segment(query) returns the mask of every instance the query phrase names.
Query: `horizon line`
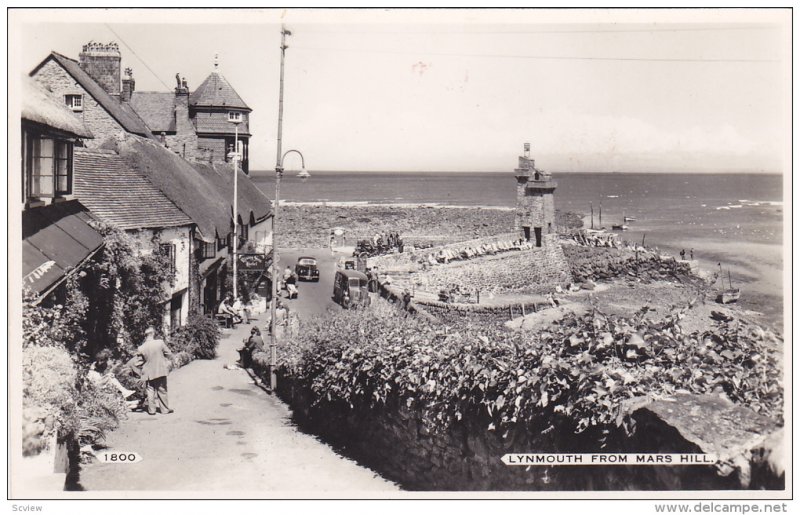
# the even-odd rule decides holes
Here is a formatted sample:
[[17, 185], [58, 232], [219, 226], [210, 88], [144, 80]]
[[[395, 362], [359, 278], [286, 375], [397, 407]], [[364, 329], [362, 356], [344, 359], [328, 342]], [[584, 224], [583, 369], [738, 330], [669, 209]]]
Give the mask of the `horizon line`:
[[[783, 171], [755, 170], [740, 170], [692, 171], [659, 171], [655, 170], [641, 171], [585, 171], [563, 170], [551, 170], [547, 173], [556, 174], [592, 174], [615, 175], [657, 174], [664, 175], [739, 175], [743, 174], [760, 175], [784, 175]], [[328, 170], [322, 169], [316, 170], [308, 169], [309, 173], [332, 174], [456, 174], [513, 174], [515, 170], [386, 170]], [[249, 173], [264, 172], [258, 175], [268, 175], [274, 173], [274, 169], [266, 168], [262, 169], [251, 168]]]

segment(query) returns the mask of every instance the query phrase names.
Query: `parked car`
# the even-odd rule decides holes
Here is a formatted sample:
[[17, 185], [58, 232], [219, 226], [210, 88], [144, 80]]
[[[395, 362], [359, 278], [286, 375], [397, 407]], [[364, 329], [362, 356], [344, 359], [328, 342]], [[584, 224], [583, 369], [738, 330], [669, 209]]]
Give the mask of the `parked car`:
[[333, 299], [345, 308], [349, 308], [355, 306], [368, 306], [371, 300], [368, 291], [368, 279], [366, 275], [355, 270], [338, 270], [336, 274], [334, 282]]
[[299, 280], [313, 281], [318, 282], [319, 280], [319, 271], [316, 259], [312, 257], [305, 256], [298, 258], [295, 268], [295, 273]]

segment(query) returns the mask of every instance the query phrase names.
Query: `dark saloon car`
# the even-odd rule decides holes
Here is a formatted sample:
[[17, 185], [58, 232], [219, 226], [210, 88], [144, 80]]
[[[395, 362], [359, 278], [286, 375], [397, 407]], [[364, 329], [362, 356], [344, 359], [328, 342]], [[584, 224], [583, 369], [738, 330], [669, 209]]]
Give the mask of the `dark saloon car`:
[[312, 257], [299, 257], [295, 268], [295, 272], [299, 280], [314, 281], [319, 281], [319, 272], [316, 259]]

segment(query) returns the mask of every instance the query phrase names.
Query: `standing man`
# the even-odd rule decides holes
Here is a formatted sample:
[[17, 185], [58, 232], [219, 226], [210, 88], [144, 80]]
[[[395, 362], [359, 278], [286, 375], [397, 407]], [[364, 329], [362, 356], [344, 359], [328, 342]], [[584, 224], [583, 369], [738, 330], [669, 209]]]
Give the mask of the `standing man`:
[[144, 343], [138, 348], [137, 354], [143, 358], [142, 373], [142, 379], [146, 381], [147, 397], [147, 410], [149, 415], [155, 415], [156, 403], [159, 407], [159, 411], [163, 414], [169, 414], [175, 411], [169, 408], [167, 389], [167, 376], [169, 369], [169, 361], [172, 357], [172, 353], [163, 340], [155, 338], [155, 329], [151, 326], [146, 329]]

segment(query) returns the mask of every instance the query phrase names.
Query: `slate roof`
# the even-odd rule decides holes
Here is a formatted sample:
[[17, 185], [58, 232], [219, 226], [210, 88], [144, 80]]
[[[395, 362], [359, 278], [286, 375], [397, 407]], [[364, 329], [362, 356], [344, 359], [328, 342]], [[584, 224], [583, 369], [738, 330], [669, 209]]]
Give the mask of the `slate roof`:
[[78, 62], [56, 52], [52, 53], [29, 74], [33, 76], [48, 60], [53, 59], [63, 67], [119, 124], [128, 132], [146, 137], [150, 136], [150, 131], [145, 123], [128, 104], [112, 97], [89, 75], [81, 69]]
[[124, 229], [158, 228], [190, 225], [193, 220], [146, 178], [130, 166], [128, 162], [112, 150], [93, 150], [75, 147], [74, 152], [74, 193], [89, 210], [100, 219]]
[[196, 107], [228, 107], [251, 110], [222, 75], [216, 71], [211, 73], [195, 91], [190, 94], [189, 105]]
[[73, 114], [63, 103], [59, 103], [46, 93], [35, 80], [27, 76], [22, 76], [21, 119], [47, 126], [58, 130], [72, 136], [84, 138], [93, 138], [92, 134], [80, 119]]
[[130, 102], [131, 106], [136, 112], [146, 123], [153, 133], [157, 135], [162, 132], [176, 132], [175, 109], [175, 94], [171, 92], [143, 92], [135, 91], [132, 95]]

